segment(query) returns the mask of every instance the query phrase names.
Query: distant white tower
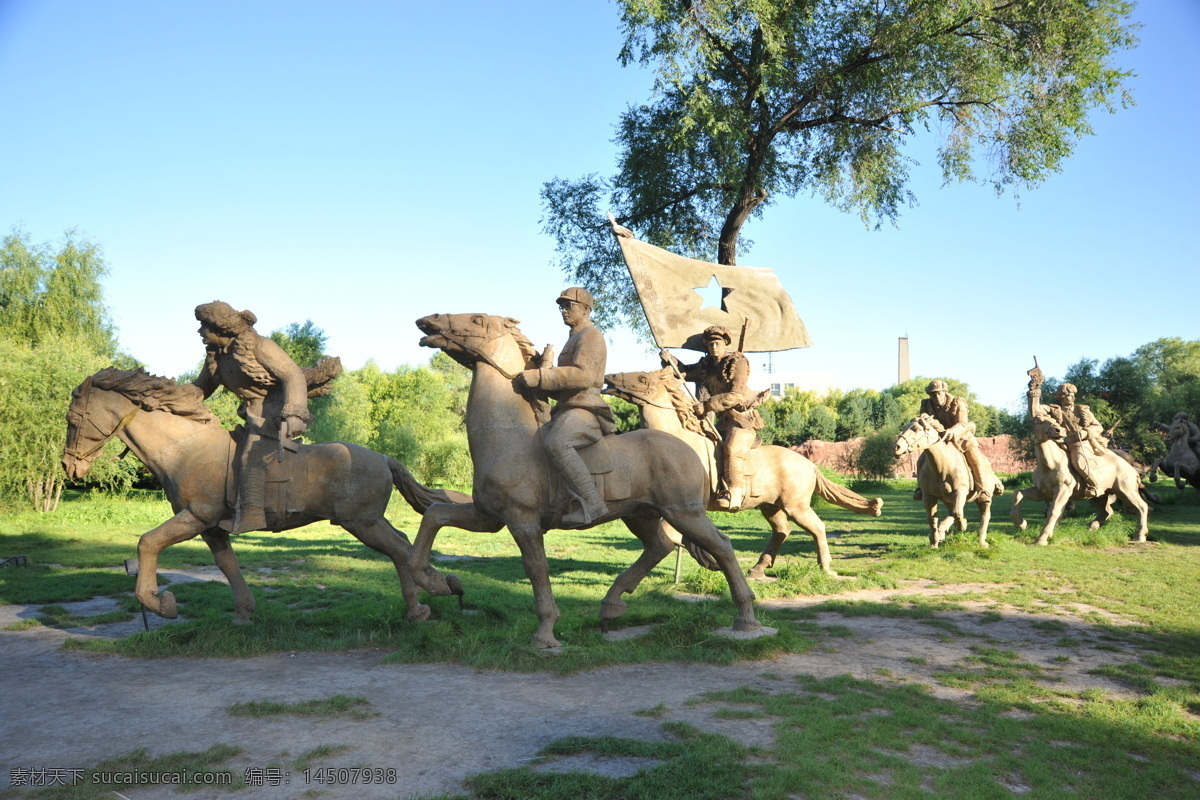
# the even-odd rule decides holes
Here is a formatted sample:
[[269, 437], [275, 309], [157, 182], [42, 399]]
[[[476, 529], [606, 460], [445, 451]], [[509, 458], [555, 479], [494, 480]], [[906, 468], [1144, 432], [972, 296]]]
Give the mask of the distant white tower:
[[903, 383], [910, 379], [909, 342], [908, 336], [899, 337], [898, 354], [898, 378], [897, 383]]

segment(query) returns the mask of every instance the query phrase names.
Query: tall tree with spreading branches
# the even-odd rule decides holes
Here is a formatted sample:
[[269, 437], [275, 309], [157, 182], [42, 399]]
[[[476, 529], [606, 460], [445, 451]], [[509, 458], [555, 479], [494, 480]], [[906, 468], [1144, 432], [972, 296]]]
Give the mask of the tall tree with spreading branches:
[[603, 324], [636, 323], [640, 315], [619, 251], [608, 232], [607, 211], [647, 241], [685, 255], [735, 265], [744, 224], [778, 197], [812, 191], [840, 209], [858, 212], [869, 225], [896, 220], [902, 206], [916, 200], [907, 186], [913, 160], [903, 152], [918, 135], [937, 136], [939, 165], [946, 181], [983, 181], [1001, 192], [1033, 187], [1060, 169], [1081, 137], [1093, 132], [1087, 117], [1094, 108], [1114, 110], [1131, 102], [1122, 84], [1131, 73], [1114, 65], [1115, 53], [1136, 45], [1131, 3], [1120, 0], [618, 0], [625, 39], [619, 60], [652, 67], [656, 78], [651, 102], [627, 109], [617, 125], [618, 173], [609, 179], [592, 174], [575, 181], [556, 178], [543, 185], [544, 230], [555, 238], [561, 268], [599, 297], [598, 318]]

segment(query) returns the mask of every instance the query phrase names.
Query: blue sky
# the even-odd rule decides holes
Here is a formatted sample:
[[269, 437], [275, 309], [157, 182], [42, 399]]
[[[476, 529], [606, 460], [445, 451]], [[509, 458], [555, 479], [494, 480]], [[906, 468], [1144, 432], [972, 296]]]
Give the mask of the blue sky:
[[[651, 76], [617, 64], [620, 36], [615, 5], [597, 0], [435, 4], [399, 2], [112, 2], [108, 0], [0, 0], [0, 228], [22, 225], [36, 241], [52, 240], [74, 227], [102, 246], [111, 267], [105, 294], [124, 347], [159, 374], [177, 375], [203, 355], [191, 309], [216, 298], [257, 313], [260, 333], [310, 318], [329, 334], [328, 350], [356, 368], [372, 357], [385, 368], [428, 360], [412, 321], [432, 312], [485, 312], [517, 317], [534, 342], [560, 345], [566, 334], [553, 303], [565, 279], [551, 264], [553, 242], [541, 233], [539, 189], [543, 181], [614, 169], [613, 125], [626, 105], [647, 99]], [[776, 373], [805, 373], [843, 388], [883, 388], [895, 381], [897, 336], [909, 334], [913, 374], [964, 379], [984, 402], [1009, 408], [1020, 399], [1033, 354], [1051, 376], [1084, 357], [1105, 360], [1163, 336], [1200, 339], [1200, 260], [1197, 256], [1200, 96], [1200, 2], [1157, 0], [1140, 5], [1141, 45], [1118, 61], [1139, 74], [1129, 81], [1137, 106], [1093, 119], [1097, 135], [1082, 141], [1063, 171], [1016, 201], [978, 185], [941, 186], [932, 152], [917, 151], [912, 186], [921, 203], [878, 232], [810, 197], [779, 201], [744, 230], [756, 244], [739, 261], [776, 270], [806, 324], [815, 346], [773, 356]], [[658, 360], [619, 331], [611, 336], [609, 371], [651, 368]], [[756, 357], [756, 383], [766, 385], [765, 359]]]

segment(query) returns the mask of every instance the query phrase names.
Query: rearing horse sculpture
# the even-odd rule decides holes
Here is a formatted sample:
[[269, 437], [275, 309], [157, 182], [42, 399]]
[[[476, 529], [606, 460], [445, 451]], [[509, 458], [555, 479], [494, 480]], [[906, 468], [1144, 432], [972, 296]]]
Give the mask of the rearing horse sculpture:
[[[791, 533], [790, 520], [810, 533], [817, 548], [818, 565], [827, 574], [835, 577], [827, 542], [825, 525], [812, 508], [811, 499], [814, 491], [823, 499], [856, 513], [880, 516], [882, 505], [881, 498], [869, 500], [827, 479], [813, 463], [795, 451], [772, 444], [750, 449], [745, 466], [745, 474], [753, 477], [741, 509], [758, 508], [774, 532], [767, 547], [748, 575], [753, 579], [766, 579], [765, 570], [773, 566], [779, 550]], [[631, 372], [606, 375], [604, 393], [638, 405], [644, 428], [666, 432], [683, 440], [695, 451], [707, 468], [710, 490], [714, 491], [718, 477], [714, 441], [700, 432], [700, 424], [685, 393], [682, 383], [671, 367], [652, 372]], [[716, 511], [715, 494], [710, 494], [709, 511]]]
[[[423, 346], [439, 348], [474, 372], [465, 417], [474, 470], [473, 504], [433, 504], [425, 513], [409, 562], [416, 582], [436, 595], [451, 592], [444, 576], [429, 566], [430, 548], [442, 526], [492, 533], [507, 525], [521, 552], [525, 570], [533, 588], [538, 624], [532, 643], [536, 648], [558, 647], [553, 628], [560, 615], [552, 594], [543, 537], [546, 530], [560, 526], [562, 512], [549, 502], [552, 486], [551, 470], [539, 441], [539, 406], [515, 388], [511, 379], [528, 365], [535, 354], [532, 344], [518, 330], [514, 319], [481, 314], [434, 314], [417, 320]], [[610, 513], [592, 524], [620, 518], [645, 546], [642, 555], [618, 577], [603, 600], [600, 613], [603, 622], [621, 615], [627, 608], [620, 595], [631, 592], [674, 547], [663, 526], [664, 518], [688, 540], [713, 556], [727, 580], [737, 611], [734, 630], [749, 631], [761, 628], [753, 613], [753, 596], [728, 539], [707, 519], [708, 481], [700, 461], [681, 440], [655, 431], [637, 431], [600, 440], [609, 450], [611, 463], [624, 497], [605, 497]]]
[[[924, 450], [926, 455], [921, 458], [917, 477], [929, 527], [930, 546], [936, 548], [940, 546], [951, 526], [956, 523], [960, 532], [966, 531], [965, 503], [973, 499], [980, 511], [978, 543], [981, 547], [989, 547], [986, 539], [991, 513], [992, 494], [979, 491], [965, 457], [957, 448], [944, 440], [945, 427], [930, 414], [921, 414], [910, 422], [896, 438], [893, 453], [898, 458], [913, 452]], [[936, 506], [940, 500], [949, 514], [939, 523]]]
[[[164, 548], [200, 535], [213, 553], [215, 562], [229, 582], [235, 598], [236, 623], [248, 623], [256, 605], [230, 545], [230, 533], [220, 525], [233, 517], [234, 436], [219, 425], [196, 387], [137, 371], [108, 368], [95, 373], [74, 390], [67, 415], [68, 429], [62, 464], [70, 480], [84, 477], [107, 440], [117, 436], [158, 479], [175, 513], [170, 519], [140, 537], [138, 548], [139, 567], [134, 595], [146, 608], [166, 618], [177, 617], [176, 600], [169, 590], [157, 595], [157, 558]], [[357, 445], [336, 442], [317, 445], [299, 445], [296, 453], [288, 453], [290, 490], [284, 495], [268, 496], [268, 521], [272, 530], [287, 530], [325, 519], [343, 527], [370, 548], [391, 558], [397, 571], [409, 610], [420, 608], [417, 589], [406, 568], [410, 542], [383, 517], [394, 485], [418, 513], [434, 502], [466, 502], [471, 498], [458, 492], [434, 491], [419, 484], [399, 461]]]
[[[1059, 444], [1067, 437], [1067, 430], [1045, 413], [1033, 416], [1033, 427], [1037, 465], [1033, 475], [1035, 486], [1015, 491], [1011, 513], [1014, 524], [1022, 531], [1028, 526], [1021, 513], [1022, 500], [1029, 498], [1047, 501], [1046, 521], [1037, 540], [1037, 545], [1047, 545], [1068, 501], [1082, 499], [1083, 487], [1070, 468], [1067, 451]], [[1136, 535], [1137, 542], [1145, 542], [1148, 531], [1148, 507], [1141, 495], [1141, 482], [1136, 470], [1118, 455], [1108, 449], [1098, 458], [1094, 479], [1101, 494], [1091, 500], [1098, 514], [1090, 525], [1091, 530], [1097, 529], [1110, 517], [1114, 500], [1119, 499], [1135, 511], [1138, 519]]]
[[1165, 439], [1170, 448], [1167, 455], [1154, 461], [1149, 469], [1148, 480], [1156, 482], [1159, 470], [1173, 479], [1178, 489], [1184, 489], [1188, 483], [1200, 490], [1200, 458], [1193, 446], [1200, 446], [1200, 442], [1191, 442], [1190, 427], [1186, 420], [1177, 417], [1167, 429]]

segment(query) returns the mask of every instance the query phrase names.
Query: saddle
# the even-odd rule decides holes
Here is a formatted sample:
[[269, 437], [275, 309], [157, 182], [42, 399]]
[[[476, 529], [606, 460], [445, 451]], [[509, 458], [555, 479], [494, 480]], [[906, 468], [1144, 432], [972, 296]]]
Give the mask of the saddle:
[[[603, 436], [593, 444], [576, 450], [588, 468], [601, 496], [606, 502], [626, 500], [633, 494], [628, 470], [615, 469], [611, 450], [614, 433]], [[573, 498], [563, 478], [547, 459], [544, 463], [550, 477], [548, 484], [548, 508], [562, 510], [566, 509]]]
[[[297, 442], [287, 439], [280, 443], [279, 439], [262, 436], [253, 445], [246, 465], [264, 470], [263, 510], [266, 518], [266, 529], [275, 532], [291, 528], [301, 510], [293, 507], [298, 499], [295, 487], [307, 485], [308, 460]], [[229, 508], [235, 508], [238, 497], [238, 476], [236, 472], [236, 446], [241, 446], [246, 436], [245, 428], [240, 426], [232, 433], [235, 444], [226, 481], [226, 503]], [[232, 514], [229, 519], [222, 520], [219, 526], [225, 529], [232, 527]]]

